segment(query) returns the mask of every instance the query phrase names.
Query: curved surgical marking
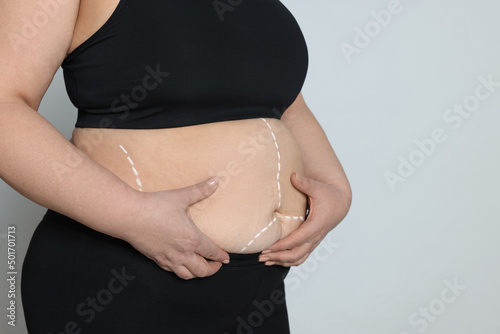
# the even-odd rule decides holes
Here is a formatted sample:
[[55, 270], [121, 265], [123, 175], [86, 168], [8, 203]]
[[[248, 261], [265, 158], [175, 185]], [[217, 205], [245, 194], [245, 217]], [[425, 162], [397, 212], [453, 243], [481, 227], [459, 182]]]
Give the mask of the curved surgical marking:
[[276, 214], [281, 217], [287, 219], [299, 219], [303, 221], [304, 219], [304, 217], [302, 216], [288, 216], [277, 212]]
[[122, 145], [119, 145], [119, 146], [125, 154], [129, 154], [128, 153]]
[[[278, 170], [276, 176], [277, 180], [278, 198], [278, 202], [277, 209], [279, 209], [281, 205], [281, 185], [279, 179], [281, 167], [279, 147], [273, 130], [268, 122], [263, 118], [261, 118], [266, 124], [271, 132], [277, 152], [277, 160], [278, 158], [277, 168]], [[305, 219], [301, 216], [290, 216], [284, 215], [278, 212], [275, 212], [276, 216], [271, 220], [266, 227], [265, 227], [258, 233], [254, 237], [246, 246], [242, 248], [240, 252], [243, 252], [249, 246], [261, 235], [272, 226], [272, 225], [276, 220], [278, 216], [288, 219], [299, 219], [303, 221]], [[139, 174], [132, 159], [128, 154], [128, 151], [121, 145], [119, 145], [120, 149], [127, 155], [127, 159], [131, 166], [133, 172], [136, 177], [136, 182], [139, 187], [139, 191], [142, 191], [142, 183], [139, 177]]]
[[[273, 130], [268, 122], [264, 118], [260, 118], [264, 121], [271, 132], [277, 152], [277, 157], [278, 161], [277, 166], [278, 167], [277, 176], [278, 201], [277, 209], [275, 210], [280, 209], [282, 196], [281, 195], [281, 187], [279, 179], [281, 167], [279, 147]], [[304, 222], [304, 216], [290, 216], [284, 215], [278, 212], [275, 212], [276, 215], [272, 221], [258, 233], [254, 237], [246, 246], [242, 248], [240, 252], [242, 252], [246, 250], [248, 246], [250, 246], [254, 241], [256, 239], [271, 226], [277, 218], [277, 216], [291, 220], [295, 220], [299, 219]]]
[[[276, 147], [277, 159], [278, 160], [277, 165], [277, 172], [276, 177], [278, 193], [278, 201], [277, 208], [276, 210], [280, 208], [281, 204], [281, 187], [279, 179], [281, 169], [280, 156], [279, 148], [276, 137], [269, 123], [263, 118], [261, 118], [266, 124], [270, 131], [273, 138], [275, 147]], [[263, 228], [260, 232], [256, 234], [252, 240], [244, 247], [242, 248], [240, 252], [242, 252], [249, 246], [264, 232], [270, 227], [271, 227], [274, 222], [277, 218], [276, 215], [273, 220], [268, 223], [267, 227]]]
[[263, 118], [261, 118], [266, 124], [270, 131], [273, 138], [275, 147], [276, 147], [278, 163], [277, 161], [277, 180], [278, 198], [278, 202], [277, 209], [279, 209], [281, 205], [281, 188], [279, 179], [280, 171], [281, 171], [280, 156], [279, 148], [275, 134], [267, 120]]
[[131, 166], [133, 172], [136, 177], [136, 182], [139, 187], [139, 189], [138, 190], [142, 192], [142, 183], [139, 177], [139, 173], [138, 173], [134, 163], [130, 156], [128, 155], [128, 151], [121, 145], [119, 145], [120, 149], [127, 155], [127, 159], [129, 162]]
[[242, 252], [255, 241], [256, 237], [257, 238], [272, 225], [277, 218], [278, 217], [274, 217], [272, 221], [263, 229], [244, 247], [242, 248], [240, 252]]

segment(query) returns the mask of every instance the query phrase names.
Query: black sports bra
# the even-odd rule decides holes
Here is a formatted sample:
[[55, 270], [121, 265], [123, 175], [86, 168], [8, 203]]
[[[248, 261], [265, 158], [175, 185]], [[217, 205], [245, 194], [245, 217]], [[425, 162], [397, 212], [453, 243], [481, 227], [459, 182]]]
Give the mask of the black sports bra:
[[308, 69], [308, 50], [302, 33], [294, 17], [279, 0], [121, 0], [113, 13], [100, 29], [64, 59], [62, 65], [67, 92], [78, 113], [76, 127], [143, 129], [172, 128], [213, 122], [263, 117], [280, 119], [283, 113], [293, 102], [301, 91]]

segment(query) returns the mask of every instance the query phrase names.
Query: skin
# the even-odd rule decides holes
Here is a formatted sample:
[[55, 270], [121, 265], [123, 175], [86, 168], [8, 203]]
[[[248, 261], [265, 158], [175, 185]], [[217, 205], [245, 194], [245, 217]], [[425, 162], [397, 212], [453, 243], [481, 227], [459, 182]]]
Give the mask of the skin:
[[[307, 198], [303, 193], [294, 188], [289, 179], [294, 171], [303, 171], [300, 149], [293, 135], [281, 120], [260, 118], [208, 123], [187, 127], [147, 130], [76, 128], [73, 134], [73, 141], [76, 146], [86, 151], [89, 156], [133, 187], [148, 192], [180, 188], [215, 175], [221, 179], [218, 190], [208, 198], [188, 208], [190, 217], [201, 231], [226, 252], [235, 253], [257, 253], [270, 246], [277, 240], [284, 237], [297, 228], [302, 221], [285, 217], [305, 217]], [[278, 144], [280, 155], [279, 192], [277, 185], [278, 155], [271, 132], [267, 125], [271, 127]], [[137, 175], [133, 173], [127, 156], [132, 158]], [[126, 154], [120, 149], [120, 145], [126, 149]], [[97, 144], [92, 144], [92, 139], [97, 140]], [[198, 138], [203, 138], [202, 144]]]
[[296, 138], [303, 153], [304, 175], [292, 174], [291, 181], [294, 187], [307, 195], [310, 211], [306, 221], [296, 230], [267, 249], [259, 256], [259, 260], [269, 265], [296, 266], [302, 264], [325, 237], [335, 227], [344, 219], [348, 212], [352, 201], [352, 191], [345, 173], [323, 129], [306, 104], [301, 93], [296, 101], [290, 106], [282, 117], [282, 121], [286, 123]]
[[[111, 13], [117, 1], [101, 2], [103, 10], [94, 11], [103, 14], [87, 25], [78, 20], [89, 16], [89, 8], [96, 5], [96, 0], [68, 2], [60, 6], [58, 13], [53, 17], [31, 37], [13, 45], [9, 33], [22, 31], [24, 21], [33, 17], [39, 9], [36, 4], [28, 0], [0, 2], [0, 143], [0, 177], [21, 194], [39, 204], [68, 216], [98, 231], [125, 240], [164, 269], [170, 271], [185, 279], [214, 275], [229, 258], [227, 253], [199, 230], [188, 211], [189, 206], [208, 198], [217, 190], [217, 184], [210, 186], [204, 181], [181, 188], [148, 192], [139, 192], [72, 144], [36, 111], [45, 92], [65, 56], [94, 32]], [[292, 175], [290, 181], [297, 190], [309, 196], [310, 213], [306, 222], [298, 229], [269, 247], [270, 251], [260, 258], [268, 264], [295, 265], [302, 263], [328, 232], [344, 218], [350, 205], [351, 195], [346, 176], [321, 127], [305, 104], [301, 94], [281, 119], [297, 139], [303, 156], [305, 183], [297, 182]], [[57, 173], [53, 166], [63, 166]], [[167, 224], [163, 217], [171, 217]]]
[[[307, 105], [301, 92], [295, 101], [286, 111], [281, 119], [291, 130], [299, 145], [303, 157], [304, 171], [303, 180], [299, 181], [293, 173], [289, 180], [295, 188], [308, 196], [308, 202], [310, 210], [306, 224], [302, 224], [299, 229], [278, 241], [263, 251], [259, 259], [269, 265], [275, 264], [287, 266], [298, 265], [304, 262], [311, 253], [334, 227], [335, 227], [344, 219], [348, 212], [352, 201], [352, 192], [346, 175], [323, 129]], [[85, 5], [81, 7], [80, 15], [84, 15], [78, 23], [89, 36], [92, 29], [85, 28], [85, 24], [81, 24], [88, 16], [89, 20], [92, 16], [91, 9], [99, 5], [99, 0], [87, 0]], [[110, 15], [118, 1], [114, 0], [103, 6], [99, 20]], [[85, 34], [80, 34], [73, 42], [72, 48], [86, 39]]]
[[[229, 258], [228, 254], [197, 229], [187, 211], [188, 206], [210, 196], [215, 190], [204, 181], [179, 189], [147, 193], [138, 192], [117, 176], [77, 148], [43, 117], [36, 112], [45, 93], [54, 75], [70, 49], [79, 9], [79, 1], [69, 1], [59, 6], [57, 13], [33, 34], [28, 37], [23, 35], [23, 25], [37, 15], [40, 9], [36, 2], [28, 0], [0, 2], [0, 152], [0, 178], [25, 197], [40, 205], [61, 213], [95, 230], [126, 241], [166, 270], [171, 271], [183, 279], [213, 275]], [[166, 222], [164, 217], [176, 217]]]

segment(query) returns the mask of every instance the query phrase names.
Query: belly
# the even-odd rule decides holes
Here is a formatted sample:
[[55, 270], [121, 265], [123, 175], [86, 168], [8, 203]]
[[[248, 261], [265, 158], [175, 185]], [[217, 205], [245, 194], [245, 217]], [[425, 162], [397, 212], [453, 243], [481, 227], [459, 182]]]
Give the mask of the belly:
[[143, 130], [76, 128], [73, 134], [72, 142], [92, 158], [115, 174], [136, 190], [150, 192], [180, 188], [204, 181], [213, 176], [219, 177], [219, 187], [211, 196], [189, 207], [189, 213], [197, 227], [225, 251], [235, 253], [251, 253], [261, 251], [299, 227], [305, 216], [307, 197], [291, 185], [290, 177], [293, 172], [303, 173], [303, 165], [299, 147], [289, 128], [280, 120], [269, 118], [249, 119], [210, 123], [178, 128]]

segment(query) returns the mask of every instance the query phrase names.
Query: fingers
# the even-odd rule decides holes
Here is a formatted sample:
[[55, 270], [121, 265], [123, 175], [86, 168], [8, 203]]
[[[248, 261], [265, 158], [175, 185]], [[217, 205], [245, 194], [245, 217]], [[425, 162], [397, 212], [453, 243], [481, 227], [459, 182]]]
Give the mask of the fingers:
[[298, 266], [304, 263], [307, 259], [311, 253], [312, 252], [307, 252], [307, 253], [303, 255], [300, 259], [288, 262], [283, 263], [281, 262], [276, 262], [276, 264], [281, 265], [287, 267], [294, 266]]
[[175, 268], [174, 272], [181, 278], [186, 279], [191, 279], [197, 277], [206, 277], [214, 274], [221, 268], [222, 263], [229, 264], [229, 255], [224, 251], [213, 243], [208, 237], [201, 236], [199, 242], [199, 246], [189, 255], [182, 261], [183, 264]]
[[263, 262], [267, 265], [271, 265], [294, 266], [302, 264], [308, 257], [314, 248], [312, 244], [307, 243], [297, 247], [293, 249], [285, 250], [272, 253], [263, 254], [259, 255], [259, 261]]
[[194, 253], [189, 256], [184, 257], [181, 261], [179, 259], [168, 261], [162, 261], [154, 260], [162, 269], [175, 273], [179, 277], [186, 280], [198, 277], [205, 277], [210, 276], [214, 274], [221, 268], [222, 264], [221, 262], [208, 260], [197, 254]]
[[214, 177], [202, 182], [182, 188], [181, 188], [184, 195], [183, 199], [185, 199], [186, 208], [191, 205], [204, 199], [209, 197], [215, 192], [218, 187], [218, 181], [219, 181], [217, 177]]
[[222, 264], [221, 262], [207, 260], [197, 254], [193, 254], [184, 265], [184, 266], [194, 277], [205, 277], [210, 276], [214, 274], [221, 268]]
[[188, 209], [191, 205], [200, 201], [208, 197], [214, 193], [218, 186], [218, 177], [213, 177], [205, 181], [175, 190], [180, 192], [179, 197], [186, 210], [187, 217], [190, 223], [191, 231], [185, 240], [189, 241], [179, 248], [180, 256], [172, 261], [173, 265], [172, 271], [178, 276], [183, 279], [191, 279], [197, 277], [205, 277], [215, 274], [221, 267], [223, 263], [229, 263], [229, 255], [214, 243], [199, 230], [195, 225]]
[[199, 245], [195, 250], [195, 252], [204, 258], [214, 261], [222, 262], [226, 264], [229, 263], [229, 257], [228, 253], [223, 250], [219, 247], [207, 237], [203, 235], [200, 239]]
[[172, 271], [180, 278], [186, 280], [188, 280], [196, 277], [192, 272], [183, 265], [179, 266], [174, 270]]
[[312, 225], [310, 221], [305, 221], [299, 228], [292, 232], [284, 238], [277, 241], [272, 245], [262, 252], [265, 254], [266, 253], [280, 251], [295, 248], [308, 242], [309, 242], [314, 232], [311, 225]]
[[314, 180], [306, 177], [301, 174], [294, 172], [291, 176], [291, 182], [293, 186], [310, 197], [314, 198], [315, 196], [315, 192], [317, 184], [317, 181]]

